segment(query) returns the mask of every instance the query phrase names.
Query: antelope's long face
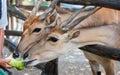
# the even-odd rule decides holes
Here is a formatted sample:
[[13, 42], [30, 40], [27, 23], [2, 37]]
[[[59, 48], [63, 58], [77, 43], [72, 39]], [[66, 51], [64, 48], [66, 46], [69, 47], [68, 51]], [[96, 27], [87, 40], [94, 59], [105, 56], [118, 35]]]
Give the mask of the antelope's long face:
[[40, 39], [41, 37], [42, 39], [42, 35], [45, 34], [45, 29], [44, 31], [45, 26], [43, 22], [39, 20], [37, 16], [33, 16], [27, 20], [24, 24], [24, 30], [22, 35], [21, 38], [18, 48], [20, 50], [22, 51], [20, 52], [24, 52], [24, 50], [28, 50], [31, 46], [37, 43]]
[[[27, 63], [27, 65], [32, 66], [34, 66], [38, 64], [39, 63], [41, 63], [49, 61], [54, 59], [64, 54], [72, 49], [76, 48], [77, 46], [78, 45], [71, 42], [71, 41], [75, 39], [79, 36], [79, 31], [77, 30], [71, 30], [70, 32], [70, 29], [74, 27], [78, 22], [79, 24], [79, 19], [80, 19], [81, 22], [83, 20], [91, 14], [93, 13], [91, 11], [90, 13], [86, 15], [81, 17], [74, 21], [76, 22], [75, 24], [73, 23], [68, 26], [68, 27], [63, 25], [65, 24], [65, 25], [69, 24], [69, 22], [73, 19], [69, 18], [67, 24], [65, 20], [65, 23], [58, 25], [60, 24], [56, 22], [58, 21], [59, 23], [58, 16], [56, 14], [52, 14], [49, 18], [48, 16], [48, 20], [39, 20], [38, 17], [33, 17], [28, 19], [25, 23], [24, 27], [24, 31], [19, 44], [18, 46], [18, 50], [21, 58], [22, 57], [23, 57]], [[52, 26], [53, 28], [46, 28], [46, 24], [50, 25], [48, 27]], [[93, 11], [94, 12], [97, 10]], [[74, 14], [73, 15], [75, 18]], [[64, 32], [61, 31], [66, 31]], [[54, 25], [55, 27], [53, 27]]]
[[[73, 46], [73, 44], [69, 41], [72, 39], [77, 37], [76, 34], [77, 33], [78, 36], [78, 32], [75, 33], [71, 35], [70, 35], [67, 33], [61, 34], [63, 33], [57, 32], [51, 32], [53, 33], [49, 33], [45, 36], [43, 36], [42, 40], [36, 42], [30, 43], [31, 44], [24, 47], [24, 43], [22, 43], [22, 40], [20, 43], [18, 48], [21, 52], [22, 53], [22, 57], [26, 57], [25, 60], [25, 61], [29, 62], [30, 60], [30, 63], [26, 65], [30, 66], [34, 66], [38, 64], [39, 63], [47, 62], [56, 58], [64, 54], [74, 48], [73, 47], [77, 48], [75, 47], [77, 46]], [[30, 47], [26, 48], [25, 47], [29, 46]], [[23, 46], [24, 48], [22, 48]]]
[[17, 49], [15, 53], [16, 55], [12, 55], [16, 57], [17, 55], [18, 52], [20, 58], [21, 57], [22, 57], [27, 60], [24, 61], [28, 61], [28, 62], [32, 60], [35, 60], [34, 62], [36, 63], [34, 64], [40, 63], [38, 62], [40, 58], [44, 59], [40, 56], [44, 54], [43, 51], [39, 50], [43, 45], [43, 41], [50, 32], [51, 32], [52, 28], [48, 28], [48, 26], [52, 25], [56, 25], [57, 24], [56, 20], [58, 17], [57, 18], [55, 14], [51, 14], [53, 15], [49, 15], [47, 19], [43, 20], [39, 19], [39, 16], [34, 16], [28, 17], [30, 18], [26, 20], [24, 24], [24, 29], [23, 33], [21, 37], [21, 39], [18, 45]]
[[[19, 57], [23, 57], [25, 60], [26, 56], [27, 58], [29, 54], [26, 52], [30, 52], [29, 51], [33, 46], [34, 48], [34, 44], [35, 45], [48, 33], [46, 31], [48, 30], [45, 30], [45, 23], [44, 22], [39, 20], [39, 17], [35, 16], [31, 16], [30, 18], [25, 21], [24, 25], [24, 29], [23, 33], [21, 37], [21, 39], [18, 45], [16, 52], [19, 52]], [[33, 50], [33, 53], [37, 51]]]

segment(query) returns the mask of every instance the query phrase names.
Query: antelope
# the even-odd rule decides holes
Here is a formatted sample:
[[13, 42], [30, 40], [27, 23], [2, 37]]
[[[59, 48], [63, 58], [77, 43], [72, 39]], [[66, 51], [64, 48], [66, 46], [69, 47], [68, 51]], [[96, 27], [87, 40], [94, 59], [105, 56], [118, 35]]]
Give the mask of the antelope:
[[[83, 10], [86, 8], [84, 7], [73, 14], [72, 17], [68, 18], [67, 20], [61, 21], [64, 18], [60, 17], [59, 17], [58, 13], [54, 10], [56, 8], [55, 7], [51, 5], [49, 11], [45, 11], [43, 14], [38, 16], [32, 15], [25, 21], [24, 26], [24, 30], [20, 41], [18, 45], [17, 50], [14, 55], [14, 57], [23, 57], [26, 63], [28, 61], [27, 66], [34, 66], [40, 63], [46, 62], [54, 59], [68, 52], [77, 48], [79, 48], [86, 45], [97, 44], [99, 44], [113, 47], [120, 48], [120, 42], [119, 44], [120, 37], [119, 39], [120, 29], [120, 24], [119, 26], [120, 21], [119, 16], [120, 18], [120, 12], [116, 10], [106, 8], [102, 8], [100, 9], [99, 7], [94, 8], [93, 10], [84, 12]], [[93, 74], [93, 75], [97, 75], [97, 73], [99, 70], [99, 66], [100, 64], [103, 66], [106, 73], [106, 75], [115, 75], [114, 70], [114, 60], [108, 59], [110, 58], [106, 58], [87, 52], [84, 51], [85, 56], [88, 58]], [[83, 12], [78, 16], [81, 17], [74, 20], [74, 19], [82, 10]], [[55, 0], [52, 1], [55, 3], [50, 3], [52, 4], [56, 3], [54, 2]], [[50, 12], [51, 14], [48, 13]]]

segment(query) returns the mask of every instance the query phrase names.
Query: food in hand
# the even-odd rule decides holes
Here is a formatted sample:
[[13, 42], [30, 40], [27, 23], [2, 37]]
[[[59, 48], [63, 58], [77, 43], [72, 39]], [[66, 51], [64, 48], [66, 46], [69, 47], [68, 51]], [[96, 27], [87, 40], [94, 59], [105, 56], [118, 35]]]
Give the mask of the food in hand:
[[19, 70], [25, 69], [24, 68], [24, 62], [22, 58], [17, 58], [19, 59], [12, 59], [8, 64], [14, 67]]
[[19, 70], [21, 70], [25, 68], [24, 62], [23, 58], [18, 58], [14, 59], [12, 56], [11, 54], [10, 56], [5, 59], [10, 59], [11, 60], [8, 64], [14, 67]]

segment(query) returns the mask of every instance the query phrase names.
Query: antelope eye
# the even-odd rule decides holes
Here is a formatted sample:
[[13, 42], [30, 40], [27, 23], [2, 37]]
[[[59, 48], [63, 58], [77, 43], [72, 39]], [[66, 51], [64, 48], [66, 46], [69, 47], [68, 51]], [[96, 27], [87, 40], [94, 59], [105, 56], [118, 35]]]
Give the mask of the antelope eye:
[[39, 32], [41, 29], [42, 28], [36, 28], [31, 32]]
[[50, 37], [48, 40], [48, 41], [57, 42], [59, 40], [55, 37]]

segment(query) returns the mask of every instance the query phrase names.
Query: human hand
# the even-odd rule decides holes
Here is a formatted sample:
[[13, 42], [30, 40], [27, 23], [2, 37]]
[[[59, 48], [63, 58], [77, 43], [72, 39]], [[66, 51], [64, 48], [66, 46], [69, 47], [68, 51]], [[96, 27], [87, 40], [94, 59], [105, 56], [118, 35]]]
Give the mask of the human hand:
[[7, 64], [12, 60], [0, 58], [0, 66], [2, 66], [4, 68], [8, 68], [9, 69], [13, 67]]

